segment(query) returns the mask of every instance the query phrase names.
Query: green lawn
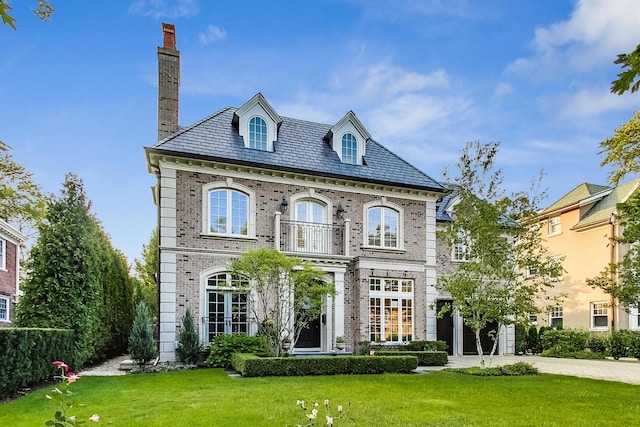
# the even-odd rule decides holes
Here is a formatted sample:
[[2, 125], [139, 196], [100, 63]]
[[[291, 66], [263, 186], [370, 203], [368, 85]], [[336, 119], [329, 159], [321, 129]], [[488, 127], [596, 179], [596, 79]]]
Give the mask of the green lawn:
[[[96, 412], [101, 416], [100, 425], [125, 426], [291, 426], [299, 420], [296, 399], [320, 401], [328, 397], [333, 405], [352, 403], [350, 414], [359, 426], [539, 426], [626, 425], [640, 418], [640, 386], [618, 383], [545, 374], [532, 377], [477, 377], [449, 372], [436, 372], [425, 375], [389, 375], [316, 377], [230, 378], [220, 369], [201, 370], [156, 374], [142, 374], [119, 377], [84, 377], [72, 386], [80, 401], [88, 405], [79, 414], [87, 417]], [[44, 398], [52, 387], [46, 387], [25, 397], [0, 405], [0, 426], [38, 426], [53, 415], [54, 404]]]

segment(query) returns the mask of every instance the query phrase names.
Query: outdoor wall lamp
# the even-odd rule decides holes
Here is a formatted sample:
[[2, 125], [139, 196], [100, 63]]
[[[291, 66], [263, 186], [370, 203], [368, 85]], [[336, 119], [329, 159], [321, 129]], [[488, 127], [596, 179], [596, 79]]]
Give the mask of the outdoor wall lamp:
[[286, 212], [288, 208], [288, 204], [287, 200], [283, 197], [281, 202], [280, 205], [280, 211], [284, 213], [285, 212]]
[[340, 204], [337, 209], [336, 214], [337, 218], [342, 219], [343, 219], [344, 215], [346, 211], [344, 209]]

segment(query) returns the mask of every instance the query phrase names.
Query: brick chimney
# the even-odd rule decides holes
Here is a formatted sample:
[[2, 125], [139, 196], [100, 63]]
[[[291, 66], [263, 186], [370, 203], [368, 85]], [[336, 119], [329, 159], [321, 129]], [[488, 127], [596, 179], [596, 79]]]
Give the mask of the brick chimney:
[[175, 28], [173, 24], [162, 23], [164, 47], [158, 47], [158, 140], [163, 139], [178, 130], [179, 91], [180, 77], [180, 54], [176, 47], [176, 41]]

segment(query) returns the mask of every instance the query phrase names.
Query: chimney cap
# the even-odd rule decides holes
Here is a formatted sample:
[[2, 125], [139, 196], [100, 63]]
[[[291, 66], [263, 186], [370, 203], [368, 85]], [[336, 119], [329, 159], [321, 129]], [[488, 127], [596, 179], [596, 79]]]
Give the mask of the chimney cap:
[[172, 50], [176, 50], [176, 44], [175, 25], [167, 23], [162, 23], [163, 35], [164, 44], [164, 48]]

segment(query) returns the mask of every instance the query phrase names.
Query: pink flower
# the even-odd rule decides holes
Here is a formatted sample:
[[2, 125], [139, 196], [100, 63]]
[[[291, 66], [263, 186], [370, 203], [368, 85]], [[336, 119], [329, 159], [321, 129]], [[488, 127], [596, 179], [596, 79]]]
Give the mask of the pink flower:
[[89, 421], [94, 422], [99, 422], [99, 414], [93, 414], [89, 419]]
[[327, 399], [324, 400], [324, 405], [327, 406], [329, 406], [329, 400]]
[[76, 381], [76, 380], [81, 378], [81, 376], [79, 375], [74, 374], [73, 372], [69, 372], [68, 374], [68, 378], [67, 379], [69, 383], [72, 383]]
[[327, 426], [333, 426], [333, 418], [329, 416], [326, 416]]
[[53, 364], [58, 367], [63, 368], [64, 368], [65, 371], [68, 371], [69, 369], [68, 365], [63, 362], [59, 361], [54, 361]]

